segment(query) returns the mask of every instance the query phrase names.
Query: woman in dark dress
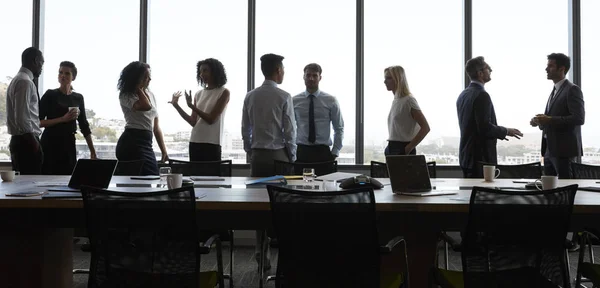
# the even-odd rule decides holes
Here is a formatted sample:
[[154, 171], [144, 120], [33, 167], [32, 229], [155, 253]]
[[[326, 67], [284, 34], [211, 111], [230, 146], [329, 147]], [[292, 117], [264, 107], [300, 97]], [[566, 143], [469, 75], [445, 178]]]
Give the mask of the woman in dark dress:
[[79, 124], [80, 130], [85, 138], [90, 151], [90, 159], [96, 159], [96, 154], [91, 135], [90, 126], [86, 117], [84, 99], [82, 95], [73, 91], [72, 82], [76, 79], [77, 73], [77, 69], [73, 63], [68, 61], [60, 62], [58, 78], [60, 85], [59, 89], [47, 90], [40, 101], [39, 110], [40, 126], [45, 128], [41, 138], [41, 143], [44, 154], [42, 173], [48, 175], [71, 175], [77, 160], [76, 154], [75, 135], [77, 132], [77, 121]]
[[116, 156], [119, 161], [145, 160], [141, 171], [141, 175], [159, 175], [159, 171], [155, 154], [152, 147], [153, 133], [156, 138], [157, 142], [162, 154], [162, 163], [168, 160], [167, 150], [163, 140], [163, 135], [159, 123], [156, 99], [148, 87], [151, 79], [149, 65], [143, 62], [135, 61], [126, 66], [122, 71], [118, 84], [120, 105], [123, 112], [126, 123], [125, 130], [120, 137], [117, 143], [116, 150]]

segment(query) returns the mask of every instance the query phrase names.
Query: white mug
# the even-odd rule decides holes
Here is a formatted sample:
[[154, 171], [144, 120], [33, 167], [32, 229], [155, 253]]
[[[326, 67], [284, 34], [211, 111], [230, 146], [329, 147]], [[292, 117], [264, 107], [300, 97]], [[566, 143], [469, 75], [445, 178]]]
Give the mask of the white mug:
[[10, 170], [6, 170], [4, 171], [0, 171], [0, 178], [4, 181], [9, 182], [13, 180], [14, 180], [15, 176], [21, 174], [17, 171]]
[[[558, 176], [542, 176], [541, 179], [538, 179], [534, 182], [537, 189], [541, 191], [542, 190], [548, 190], [557, 188], [558, 184]], [[537, 184], [541, 182], [541, 187]]]
[[499, 177], [500, 173], [500, 170], [498, 169], [493, 165], [485, 165], [483, 166], [483, 170], [484, 180], [487, 182], [493, 182], [495, 178]]
[[181, 174], [168, 174], [166, 175], [167, 181], [167, 185], [168, 189], [174, 189], [181, 188], [182, 186], [183, 175]]
[[78, 116], [80, 112], [80, 111], [79, 107], [75, 106], [73, 107], [69, 107], [68, 110], [69, 108], [69, 112], [73, 110], [76, 110]]

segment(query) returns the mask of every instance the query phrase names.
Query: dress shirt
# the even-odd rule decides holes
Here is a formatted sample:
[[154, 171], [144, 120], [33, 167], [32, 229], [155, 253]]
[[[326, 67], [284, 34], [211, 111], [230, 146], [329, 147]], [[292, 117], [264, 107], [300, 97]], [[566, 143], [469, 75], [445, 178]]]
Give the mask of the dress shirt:
[[293, 108], [293, 104], [291, 95], [283, 90], [278, 88], [276, 82], [269, 80], [265, 80], [261, 86], [247, 93], [244, 102], [242, 120], [242, 135], [244, 143], [244, 150], [249, 153], [253, 148], [274, 150], [286, 148], [290, 159], [293, 163], [296, 159], [296, 123]]
[[[332, 154], [338, 156], [343, 145], [342, 144], [344, 129], [344, 123], [339, 103], [335, 97], [318, 89], [315, 93], [310, 93], [306, 91], [293, 97], [293, 101], [295, 117], [297, 121], [297, 144], [306, 145], [320, 145], [333, 146], [331, 150]], [[309, 110], [310, 100], [309, 95], [314, 95], [314, 113], [316, 139], [313, 144], [308, 140], [309, 136]], [[330, 135], [331, 125], [333, 125], [334, 135], [334, 139], [333, 144]]]
[[563, 78], [563, 79], [554, 84], [555, 92], [554, 97], [556, 97], [556, 96], [560, 90], [560, 89], [563, 84], [567, 79], [568, 78]]
[[18, 73], [12, 80], [7, 89], [6, 106], [8, 133], [13, 136], [31, 133], [37, 136], [41, 134], [39, 115], [39, 99], [36, 85], [33, 81], [34, 77], [32, 72], [25, 67], [21, 67]]

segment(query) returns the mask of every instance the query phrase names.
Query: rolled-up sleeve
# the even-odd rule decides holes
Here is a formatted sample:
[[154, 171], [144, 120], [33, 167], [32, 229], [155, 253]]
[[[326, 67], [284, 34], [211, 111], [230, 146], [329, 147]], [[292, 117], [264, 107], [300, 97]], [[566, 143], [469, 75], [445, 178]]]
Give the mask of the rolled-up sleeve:
[[296, 140], [296, 124], [293, 103], [291, 96], [288, 93], [286, 102], [283, 108], [283, 128], [284, 138], [285, 144], [289, 154], [290, 160], [293, 163], [296, 159], [296, 151], [297, 147]]
[[252, 127], [250, 119], [249, 111], [248, 102], [249, 95], [247, 95], [244, 101], [243, 109], [242, 114], [242, 126], [241, 130], [243, 141], [244, 148], [245, 152], [250, 152], [251, 150], [252, 136]]

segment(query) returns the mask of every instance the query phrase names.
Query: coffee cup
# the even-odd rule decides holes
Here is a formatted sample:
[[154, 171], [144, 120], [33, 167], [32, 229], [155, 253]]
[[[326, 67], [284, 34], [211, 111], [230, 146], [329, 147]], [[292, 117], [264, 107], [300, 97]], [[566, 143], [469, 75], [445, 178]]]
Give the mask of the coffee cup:
[[8, 170], [2, 170], [4, 171], [0, 171], [0, 178], [4, 181], [8, 182], [13, 181], [16, 175], [20, 175], [18, 171]]
[[483, 170], [484, 180], [487, 182], [493, 182], [495, 178], [499, 177], [500, 173], [500, 170], [495, 167], [497, 166], [491, 165], [485, 165], [483, 166]]
[[71, 111], [75, 110], [76, 112], [78, 116], [80, 112], [80, 111], [79, 107], [75, 106], [74, 107], [70, 107], [68, 108], [70, 113]]
[[166, 177], [167, 181], [167, 185], [168, 189], [175, 189], [180, 188], [182, 187], [183, 175], [181, 174], [167, 174]]
[[[547, 190], [554, 189], [558, 187], [558, 177], [556, 176], [542, 176], [541, 179], [538, 179], [534, 182], [537, 189], [541, 191], [542, 190]], [[541, 187], [537, 184], [540, 183]]]

